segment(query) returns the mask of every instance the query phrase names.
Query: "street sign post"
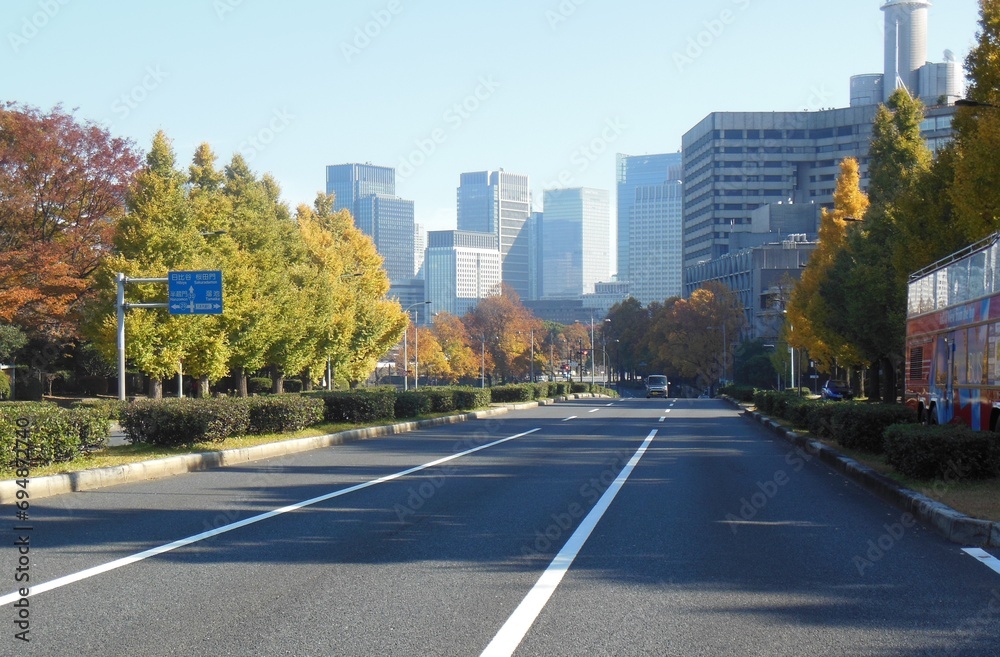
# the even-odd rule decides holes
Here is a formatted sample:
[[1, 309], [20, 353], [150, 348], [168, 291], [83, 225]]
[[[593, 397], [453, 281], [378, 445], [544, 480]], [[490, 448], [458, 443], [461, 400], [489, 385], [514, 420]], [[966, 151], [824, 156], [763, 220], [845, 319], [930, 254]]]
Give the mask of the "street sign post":
[[168, 277], [168, 295], [169, 313], [174, 314], [222, 314], [222, 272], [217, 270], [211, 271], [170, 271]]

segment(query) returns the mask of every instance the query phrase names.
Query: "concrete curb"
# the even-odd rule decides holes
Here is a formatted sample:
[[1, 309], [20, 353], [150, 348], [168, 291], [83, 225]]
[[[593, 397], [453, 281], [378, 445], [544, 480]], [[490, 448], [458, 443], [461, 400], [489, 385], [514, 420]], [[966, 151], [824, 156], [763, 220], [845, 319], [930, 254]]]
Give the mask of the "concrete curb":
[[[766, 416], [756, 412], [744, 411], [745, 416], [751, 418], [810, 455], [816, 457], [886, 501], [900, 508], [931, 527], [951, 542], [968, 546], [991, 547], [1000, 547], [1000, 522], [977, 519], [963, 514], [922, 494], [907, 488], [857, 461], [843, 455], [826, 445], [788, 430]], [[728, 400], [739, 408], [738, 403]]]
[[[117, 466], [87, 470], [70, 473], [30, 478], [28, 486], [31, 499], [43, 498], [72, 492], [90, 490], [127, 483], [156, 479], [190, 472], [234, 465], [317, 449], [408, 432], [420, 429], [498, 416], [510, 411], [538, 407], [538, 401], [522, 404], [497, 406], [489, 409], [425, 420], [354, 429], [320, 436], [289, 440], [243, 448], [181, 455]], [[0, 481], [0, 504], [14, 503], [19, 488], [15, 480]]]

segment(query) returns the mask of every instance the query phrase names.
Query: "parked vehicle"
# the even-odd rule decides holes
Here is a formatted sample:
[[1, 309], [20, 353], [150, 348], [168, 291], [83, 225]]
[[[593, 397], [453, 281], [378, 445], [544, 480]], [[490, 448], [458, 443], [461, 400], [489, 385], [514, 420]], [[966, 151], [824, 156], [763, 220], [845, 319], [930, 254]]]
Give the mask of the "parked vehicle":
[[853, 398], [853, 392], [845, 382], [831, 379], [826, 381], [821, 390], [821, 397], [824, 399], [838, 401], [845, 400]]

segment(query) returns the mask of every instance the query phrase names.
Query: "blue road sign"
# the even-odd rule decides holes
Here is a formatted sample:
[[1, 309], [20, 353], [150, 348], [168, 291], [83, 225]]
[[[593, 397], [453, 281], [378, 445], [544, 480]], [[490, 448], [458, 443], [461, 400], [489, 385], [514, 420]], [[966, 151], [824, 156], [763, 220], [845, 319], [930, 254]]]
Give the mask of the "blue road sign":
[[170, 314], [221, 314], [223, 310], [222, 305], [222, 271], [171, 271], [168, 276], [169, 310]]

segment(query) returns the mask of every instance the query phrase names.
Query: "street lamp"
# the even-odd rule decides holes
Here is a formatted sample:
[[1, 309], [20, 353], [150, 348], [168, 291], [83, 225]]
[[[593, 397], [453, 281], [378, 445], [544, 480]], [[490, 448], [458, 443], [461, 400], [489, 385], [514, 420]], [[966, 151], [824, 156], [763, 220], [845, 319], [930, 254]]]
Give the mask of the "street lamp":
[[955, 106], [964, 107], [984, 107], [1000, 109], [1000, 106], [985, 102], [963, 98], [961, 99], [956, 99], [954, 103]]
[[[412, 304], [404, 309], [407, 316], [407, 326], [404, 330], [404, 391], [408, 391], [408, 355], [407, 351], [408, 339], [409, 311], [413, 308], [423, 305], [429, 305], [432, 301], [424, 301]], [[418, 389], [418, 381], [416, 378], [418, 375], [417, 365], [418, 361], [418, 354], [415, 354], [415, 389]], [[418, 329], [415, 332], [415, 352], [419, 350], [419, 334]], [[417, 313], [415, 322], [419, 322], [419, 314]]]

